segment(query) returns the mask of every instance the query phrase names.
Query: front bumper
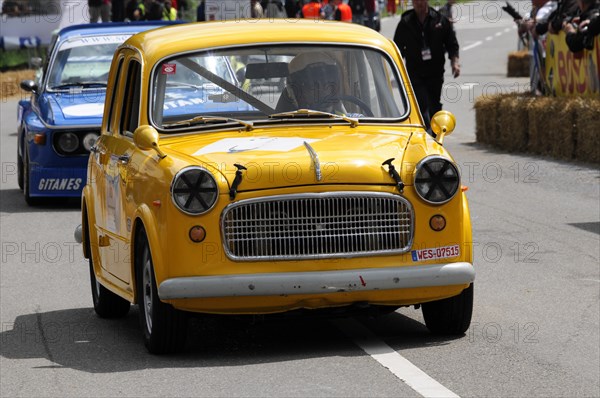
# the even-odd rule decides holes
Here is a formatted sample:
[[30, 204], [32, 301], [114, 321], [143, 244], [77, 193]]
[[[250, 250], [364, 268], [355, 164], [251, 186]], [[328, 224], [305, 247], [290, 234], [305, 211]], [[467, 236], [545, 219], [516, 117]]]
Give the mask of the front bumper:
[[475, 271], [472, 264], [465, 262], [454, 263], [386, 268], [375, 268], [329, 271], [248, 274], [198, 277], [183, 277], [168, 279], [162, 282], [157, 290], [161, 300], [208, 298], [258, 296], [316, 295], [347, 292], [362, 292], [471, 284], [475, 279]]
[[34, 197], [81, 197], [81, 193], [87, 179], [87, 163], [82, 162], [81, 167], [43, 167], [33, 164], [31, 165], [30, 174], [30, 195]]

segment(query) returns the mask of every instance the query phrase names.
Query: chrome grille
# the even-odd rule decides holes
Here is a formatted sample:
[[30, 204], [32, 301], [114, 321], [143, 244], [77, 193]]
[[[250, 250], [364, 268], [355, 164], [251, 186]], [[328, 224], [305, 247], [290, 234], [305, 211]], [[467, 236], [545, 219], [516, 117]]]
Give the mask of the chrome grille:
[[267, 260], [323, 258], [375, 255], [407, 252], [412, 242], [413, 230], [413, 214], [411, 204], [402, 197], [390, 194], [367, 192], [337, 192], [320, 194], [285, 195], [246, 200], [229, 205], [223, 212], [221, 220], [224, 246], [227, 256], [235, 260]]

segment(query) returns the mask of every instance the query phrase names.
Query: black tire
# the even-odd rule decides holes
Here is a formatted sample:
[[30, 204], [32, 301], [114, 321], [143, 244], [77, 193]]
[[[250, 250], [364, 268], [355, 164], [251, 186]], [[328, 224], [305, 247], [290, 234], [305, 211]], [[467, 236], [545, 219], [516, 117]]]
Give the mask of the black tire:
[[130, 303], [126, 300], [107, 289], [98, 282], [94, 270], [92, 253], [90, 249], [90, 241], [89, 226], [86, 233], [86, 243], [87, 251], [89, 254], [89, 263], [91, 287], [94, 309], [97, 315], [102, 318], [117, 318], [124, 317], [129, 311], [130, 307]]
[[28, 154], [26, 150], [24, 151], [23, 174], [23, 192], [26, 203], [30, 206], [34, 206], [38, 205], [42, 203], [42, 199], [37, 197], [30, 197], [30, 177], [29, 179], [30, 172], [30, 167], [29, 163]]
[[187, 324], [187, 317], [184, 312], [176, 310], [170, 305], [159, 300], [152, 258], [145, 230], [142, 228], [136, 236], [135, 264], [136, 268], [136, 292], [139, 308], [140, 323], [145, 345], [149, 352], [153, 354], [167, 354], [176, 352], [182, 349], [185, 344]]
[[422, 311], [427, 328], [434, 334], [449, 335], [461, 335], [465, 333], [470, 325], [472, 315], [473, 303], [473, 283], [468, 288], [462, 291], [459, 295], [445, 299], [422, 304]]

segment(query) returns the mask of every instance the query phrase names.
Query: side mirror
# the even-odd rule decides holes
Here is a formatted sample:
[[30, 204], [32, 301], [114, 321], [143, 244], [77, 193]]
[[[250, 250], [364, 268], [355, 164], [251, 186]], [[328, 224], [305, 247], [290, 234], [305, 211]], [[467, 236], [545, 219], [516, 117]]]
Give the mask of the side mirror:
[[167, 156], [161, 151], [158, 143], [159, 139], [159, 135], [157, 131], [152, 127], [148, 125], [142, 125], [137, 128], [134, 132], [133, 138], [135, 145], [139, 148], [143, 150], [155, 150], [161, 159]]
[[32, 80], [22, 80], [20, 84], [20, 88], [26, 91], [30, 92], [37, 93], [38, 89], [38, 87], [36, 83]]
[[432, 131], [436, 134], [436, 140], [439, 144], [443, 144], [443, 140], [445, 136], [450, 135], [454, 131], [456, 123], [455, 116], [451, 112], [442, 110], [436, 113], [431, 120], [431, 127]]
[[31, 66], [31, 67], [38, 68], [42, 66], [42, 58], [38, 57], [32, 57], [29, 62]]

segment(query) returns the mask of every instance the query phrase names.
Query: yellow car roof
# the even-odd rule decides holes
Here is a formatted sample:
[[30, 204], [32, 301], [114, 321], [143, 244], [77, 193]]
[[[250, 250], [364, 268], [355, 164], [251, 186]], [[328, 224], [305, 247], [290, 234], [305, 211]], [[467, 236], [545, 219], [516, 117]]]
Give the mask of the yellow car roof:
[[374, 30], [357, 24], [332, 21], [297, 19], [283, 20], [270, 20], [265, 18], [258, 20], [219, 21], [184, 24], [155, 29], [137, 34], [128, 39], [125, 44], [139, 49], [148, 62], [152, 64], [165, 57], [174, 54], [207, 48], [222, 47], [259, 43], [324, 43], [351, 43], [381, 48], [391, 54], [396, 54], [392, 42]]

